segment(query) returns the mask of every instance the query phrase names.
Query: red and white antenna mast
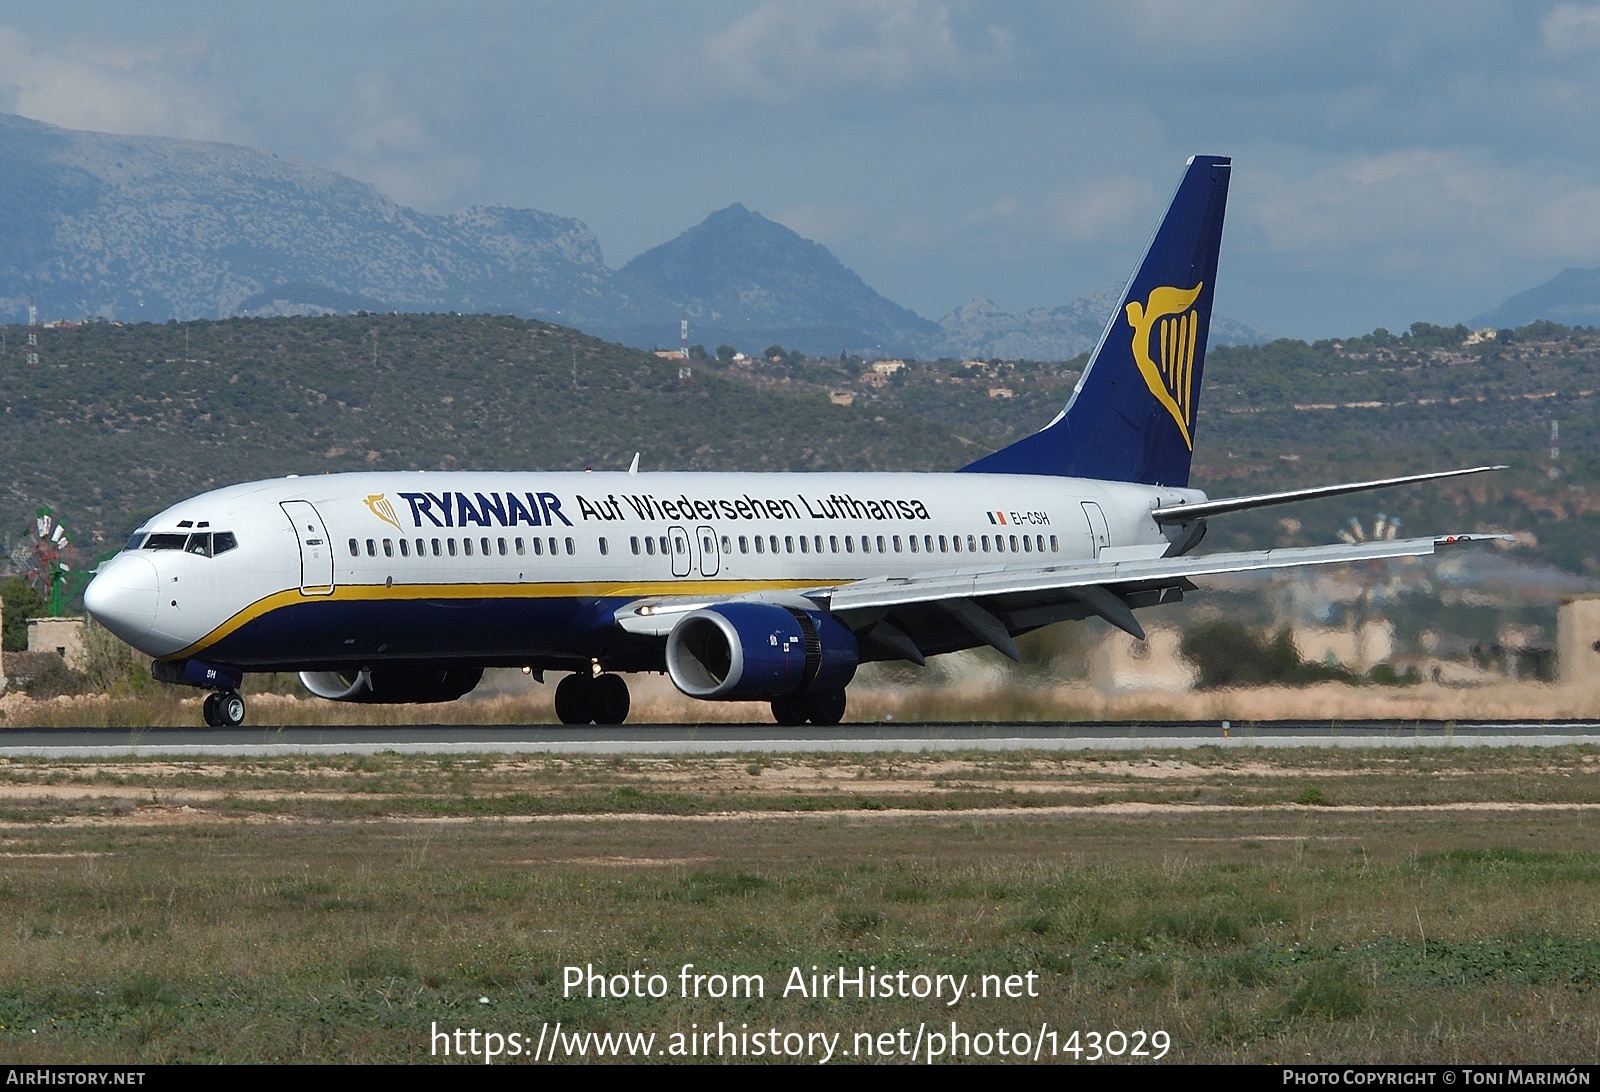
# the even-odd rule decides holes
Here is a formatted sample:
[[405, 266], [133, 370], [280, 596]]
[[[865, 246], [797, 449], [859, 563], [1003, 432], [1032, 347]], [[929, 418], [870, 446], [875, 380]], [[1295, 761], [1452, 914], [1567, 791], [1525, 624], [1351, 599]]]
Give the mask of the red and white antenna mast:
[[688, 332], [689, 326], [686, 311], [682, 313], [680, 328], [680, 336], [681, 340], [679, 378], [681, 382], [690, 380], [692, 373], [689, 363], [689, 337]]
[[30, 369], [37, 369], [39, 365], [38, 338], [38, 326], [37, 309], [33, 297], [30, 296], [28, 308], [28, 325], [26, 363]]

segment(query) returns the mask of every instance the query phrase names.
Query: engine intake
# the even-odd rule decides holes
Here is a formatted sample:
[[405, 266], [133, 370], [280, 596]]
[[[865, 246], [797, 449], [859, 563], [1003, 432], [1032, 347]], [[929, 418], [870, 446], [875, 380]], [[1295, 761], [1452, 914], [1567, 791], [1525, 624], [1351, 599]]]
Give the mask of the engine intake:
[[666, 659], [669, 676], [680, 691], [692, 697], [709, 700], [763, 700], [809, 692], [841, 691], [851, 681], [859, 661], [858, 644], [850, 630], [830, 615], [769, 604], [733, 603], [704, 608], [686, 615], [667, 636]]
[[302, 683], [313, 695], [330, 700], [370, 704], [435, 703], [454, 701], [473, 690], [482, 678], [483, 668], [411, 666], [407, 667], [391, 666], [350, 673], [337, 671], [301, 672], [299, 676]]

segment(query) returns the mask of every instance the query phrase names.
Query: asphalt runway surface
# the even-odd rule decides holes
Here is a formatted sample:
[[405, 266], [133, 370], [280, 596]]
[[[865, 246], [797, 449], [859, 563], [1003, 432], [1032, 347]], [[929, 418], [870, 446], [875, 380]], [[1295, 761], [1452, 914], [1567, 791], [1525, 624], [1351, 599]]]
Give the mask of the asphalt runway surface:
[[1337, 721], [1078, 723], [870, 723], [822, 728], [773, 725], [629, 725], [603, 728], [553, 725], [497, 726], [241, 727], [236, 729], [158, 728], [133, 730], [109, 728], [0, 729], [0, 757], [91, 758], [171, 756], [249, 756], [394, 753], [450, 754], [519, 753], [586, 755], [641, 755], [1052, 750], [1149, 750], [1270, 747], [1564, 746], [1600, 743], [1600, 721], [1423, 721]]

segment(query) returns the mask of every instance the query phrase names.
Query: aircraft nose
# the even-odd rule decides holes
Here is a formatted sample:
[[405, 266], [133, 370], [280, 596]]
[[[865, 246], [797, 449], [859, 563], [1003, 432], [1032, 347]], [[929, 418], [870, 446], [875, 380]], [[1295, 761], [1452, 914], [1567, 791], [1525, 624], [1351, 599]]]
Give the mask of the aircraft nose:
[[93, 618], [123, 640], [137, 647], [150, 632], [155, 621], [158, 598], [158, 576], [154, 565], [148, 559], [134, 555], [121, 555], [103, 566], [84, 592], [84, 607]]

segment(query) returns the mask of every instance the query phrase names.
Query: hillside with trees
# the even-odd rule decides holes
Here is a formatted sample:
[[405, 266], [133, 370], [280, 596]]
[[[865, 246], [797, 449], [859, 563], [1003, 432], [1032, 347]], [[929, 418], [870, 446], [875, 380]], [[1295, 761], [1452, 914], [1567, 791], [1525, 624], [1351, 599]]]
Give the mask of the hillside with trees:
[[[692, 378], [680, 381], [678, 363], [537, 321], [479, 315], [359, 315], [120, 325], [103, 323], [43, 330], [39, 368], [23, 363], [23, 327], [6, 327], [0, 363], [0, 526], [17, 538], [40, 503], [52, 505], [81, 543], [109, 548], [151, 511], [209, 488], [255, 478], [364, 469], [622, 469], [639, 450], [647, 470], [950, 470], [1045, 424], [1066, 402], [1084, 362], [909, 360], [898, 366], [854, 357], [814, 358], [773, 345], [759, 361], [695, 351]], [[1406, 532], [1505, 530], [1521, 535], [1514, 555], [1585, 573], [1600, 572], [1600, 495], [1593, 490], [1600, 446], [1600, 331], [1538, 323], [1469, 345], [1469, 330], [1418, 325], [1401, 335], [1380, 331], [1349, 340], [1214, 348], [1208, 356], [1192, 483], [1219, 496], [1495, 462], [1513, 466], [1499, 475], [1216, 519], [1206, 549], [1330, 542], [1353, 515], [1368, 524], [1379, 510], [1402, 521]], [[1559, 456], [1551, 458], [1551, 422], [1559, 422]]]

